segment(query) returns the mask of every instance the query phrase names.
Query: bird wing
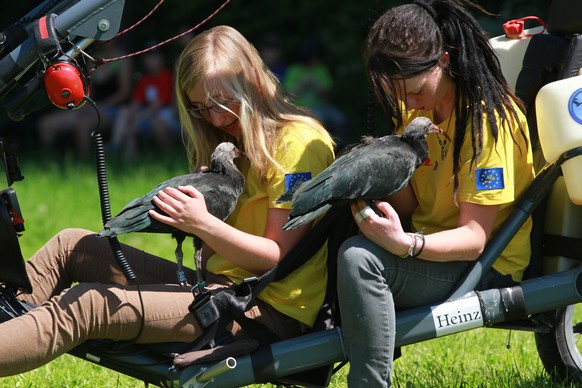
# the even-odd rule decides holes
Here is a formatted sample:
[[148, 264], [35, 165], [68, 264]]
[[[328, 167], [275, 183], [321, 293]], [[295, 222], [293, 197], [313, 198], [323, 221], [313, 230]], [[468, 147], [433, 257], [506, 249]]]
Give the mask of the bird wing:
[[313, 179], [302, 184], [293, 197], [293, 210], [299, 213], [310, 211], [324, 203], [339, 201], [352, 201], [356, 199], [379, 199], [391, 194], [403, 187], [403, 181], [409, 180], [410, 166], [416, 159], [414, 151], [405, 143], [401, 142], [399, 136], [384, 136], [363, 147], [356, 148], [338, 159]]
[[224, 220], [231, 214], [235, 207], [244, 186], [233, 186], [233, 181], [228, 176], [220, 175], [216, 175], [212, 181], [212, 185], [200, 192], [204, 195], [208, 212], [212, 214], [219, 219]]
[[320, 205], [329, 201], [332, 197], [333, 193], [338, 193], [338, 181], [346, 168], [353, 168], [354, 164], [358, 159], [361, 152], [361, 146], [356, 146], [347, 153], [336, 159], [333, 163], [312, 179], [301, 184], [295, 191], [292, 196], [293, 208], [292, 214], [295, 213], [302, 214], [315, 208]]
[[161, 183], [144, 195], [129, 202], [117, 215], [107, 222], [104, 229], [98, 233], [102, 236], [114, 236], [125, 233], [136, 232], [175, 233], [177, 229], [152, 219], [149, 215], [149, 210], [154, 209], [162, 213], [152, 202], [153, 197], [160, 191], [168, 187], [176, 188], [180, 186], [191, 185], [200, 191], [204, 196], [210, 213], [220, 218], [224, 217], [225, 209], [231, 212], [234, 205], [227, 207], [217, 203], [227, 203], [227, 201], [236, 201], [240, 192], [234, 194], [229, 193], [230, 182], [229, 178], [221, 174], [200, 172], [175, 177]]
[[337, 174], [333, 182], [331, 200], [346, 200], [351, 201], [359, 199], [368, 200], [375, 200], [384, 198], [402, 189], [414, 171], [417, 158], [416, 153], [408, 144], [401, 142], [398, 136], [388, 136], [357, 150], [352, 159], [351, 164], [343, 166], [341, 174]]
[[289, 217], [290, 221], [283, 228], [290, 229], [298, 227], [311, 221], [331, 207], [351, 202], [358, 199], [367, 200], [382, 199], [402, 189], [408, 181], [415, 169], [415, 164], [417, 157], [415, 151], [405, 143], [401, 141], [399, 136], [391, 135], [373, 140], [361, 147], [354, 148], [348, 153], [339, 158], [325, 170], [313, 179], [302, 184], [293, 196], [293, 206]]

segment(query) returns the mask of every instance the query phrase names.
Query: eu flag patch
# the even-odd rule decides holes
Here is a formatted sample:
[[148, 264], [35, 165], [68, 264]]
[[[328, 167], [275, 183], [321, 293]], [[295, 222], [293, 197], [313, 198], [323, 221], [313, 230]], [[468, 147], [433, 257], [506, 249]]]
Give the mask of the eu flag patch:
[[503, 168], [483, 168], [479, 169], [476, 169], [476, 190], [486, 190], [503, 189], [504, 187]]
[[285, 187], [286, 191], [288, 191], [294, 187], [297, 184], [301, 182], [307, 181], [311, 179], [311, 172], [302, 172], [300, 173], [296, 173], [286, 174], [285, 177]]

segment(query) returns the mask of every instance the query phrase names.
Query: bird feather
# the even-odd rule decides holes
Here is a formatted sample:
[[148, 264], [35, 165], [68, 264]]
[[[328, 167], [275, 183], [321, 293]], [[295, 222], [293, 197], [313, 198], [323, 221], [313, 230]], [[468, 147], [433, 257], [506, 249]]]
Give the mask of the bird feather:
[[[365, 138], [363, 142], [335, 160], [330, 166], [310, 181], [305, 182], [293, 192], [291, 197], [292, 207], [288, 221], [282, 229], [295, 229], [312, 221], [328, 210], [333, 206], [340, 206], [358, 200], [375, 200], [382, 199], [402, 189], [407, 183], [415, 169], [423, 163], [428, 155], [428, 147], [426, 143], [426, 136], [432, 129], [436, 128], [428, 118], [417, 118], [410, 123], [402, 136], [396, 135], [390, 135], [378, 138]], [[287, 194], [277, 200], [282, 202], [290, 200]]]
[[203, 171], [174, 177], [161, 183], [144, 195], [133, 200], [126, 204], [118, 214], [106, 223], [104, 229], [99, 232], [99, 236], [115, 236], [126, 233], [137, 232], [168, 233], [185, 233], [173, 227], [157, 221], [149, 216], [149, 210], [154, 209], [159, 212], [164, 213], [152, 203], [153, 197], [160, 191], [169, 187], [175, 188], [182, 186], [191, 185], [201, 192], [205, 199], [208, 211], [215, 216], [223, 220], [227, 218], [233, 210], [244, 187], [244, 178], [233, 162], [233, 158], [239, 156], [235, 146], [230, 143], [221, 143], [211, 157], [211, 167]]

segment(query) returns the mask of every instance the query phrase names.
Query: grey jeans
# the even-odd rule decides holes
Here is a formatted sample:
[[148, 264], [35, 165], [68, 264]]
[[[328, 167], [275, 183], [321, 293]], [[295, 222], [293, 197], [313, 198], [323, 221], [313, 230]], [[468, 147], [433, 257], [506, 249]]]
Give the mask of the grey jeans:
[[464, 261], [439, 263], [416, 259], [403, 259], [393, 255], [362, 236], [355, 236], [344, 242], [339, 251], [338, 264], [338, 291], [343, 335], [350, 366], [348, 381], [349, 387], [389, 387], [392, 383], [391, 375], [394, 352], [395, 328], [395, 311], [440, 301], [447, 297], [457, 282], [472, 263]]
[[[88, 339], [134, 340], [138, 334], [137, 343], [182, 342], [191, 342], [202, 333], [200, 326], [188, 308], [193, 299], [189, 288], [176, 285], [176, 264], [123, 244], [123, 251], [140, 284], [141, 296], [144, 304], [143, 331], [139, 332], [142, 321], [140, 297], [136, 285], [128, 284], [112, 254], [107, 240], [96, 236], [93, 232], [80, 229], [67, 229], [56, 235], [27, 262], [26, 268], [33, 287], [32, 295], [22, 295], [22, 299], [40, 306], [22, 316], [0, 324], [0, 376], [7, 376], [31, 370], [52, 360]], [[281, 338], [287, 338], [301, 334], [301, 326], [299, 322], [279, 312], [264, 302], [258, 300], [246, 315], [263, 323]], [[210, 289], [231, 286], [227, 278], [209, 275]], [[235, 323], [231, 329], [234, 335], [245, 335]], [[195, 277], [194, 271], [187, 269], [187, 276], [191, 283]]]

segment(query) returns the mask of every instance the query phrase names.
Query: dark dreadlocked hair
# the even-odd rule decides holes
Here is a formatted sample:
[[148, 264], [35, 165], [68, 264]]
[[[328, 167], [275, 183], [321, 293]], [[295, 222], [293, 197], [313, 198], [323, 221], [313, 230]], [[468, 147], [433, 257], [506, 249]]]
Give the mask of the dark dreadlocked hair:
[[[396, 98], [395, 81], [415, 77], [434, 67], [444, 52], [449, 52], [450, 64], [446, 69], [447, 75], [453, 79], [455, 87], [455, 112], [456, 122], [453, 153], [454, 194], [458, 189], [459, 156], [467, 126], [470, 122], [473, 150], [471, 167], [475, 166], [483, 148], [484, 113], [487, 117], [496, 142], [500, 130], [509, 126], [510, 116], [518, 122], [518, 113], [513, 102], [524, 112], [523, 104], [510, 89], [501, 71], [498, 59], [489, 43], [487, 34], [467, 9], [473, 8], [489, 15], [483, 8], [467, 0], [416, 0], [411, 4], [402, 5], [389, 10], [379, 18], [370, 30], [365, 45], [365, 56], [369, 81], [372, 89], [381, 106], [394, 120], [397, 128], [402, 125], [403, 118], [401, 107]], [[495, 112], [501, 120], [502, 128], [498, 128]], [[525, 137], [524, 128], [519, 127], [520, 134]]]

